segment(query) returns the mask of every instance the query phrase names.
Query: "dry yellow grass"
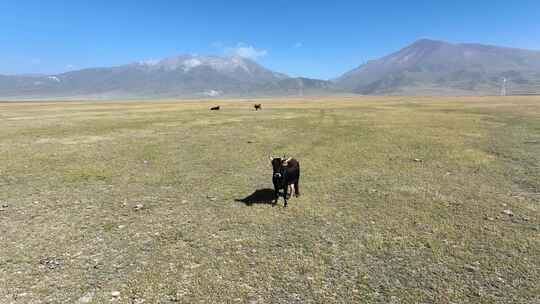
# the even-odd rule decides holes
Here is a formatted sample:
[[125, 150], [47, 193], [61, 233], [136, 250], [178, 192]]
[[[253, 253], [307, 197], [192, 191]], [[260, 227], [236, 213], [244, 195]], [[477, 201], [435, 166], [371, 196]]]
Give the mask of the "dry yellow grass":
[[[0, 303], [105, 303], [112, 299], [117, 303], [314, 303], [535, 303], [540, 301], [540, 204], [540, 98], [534, 97], [421, 97], [321, 97], [285, 99], [258, 99], [264, 110], [255, 113], [250, 100], [192, 101], [0, 103]], [[287, 153], [302, 162], [301, 197], [291, 199], [288, 209], [263, 203], [250, 205], [238, 202], [258, 189], [271, 188], [271, 171], [267, 155]], [[213, 104], [222, 104], [222, 112], [207, 111]]]

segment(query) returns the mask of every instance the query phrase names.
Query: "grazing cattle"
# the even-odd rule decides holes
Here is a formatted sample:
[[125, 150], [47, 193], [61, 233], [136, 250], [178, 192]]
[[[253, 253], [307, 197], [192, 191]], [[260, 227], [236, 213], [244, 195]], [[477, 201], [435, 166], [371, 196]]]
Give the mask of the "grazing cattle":
[[256, 111], [261, 110], [262, 109], [262, 105], [260, 104], [255, 104], [254, 107]]
[[210, 110], [220, 110], [220, 106], [213, 106], [215, 107], [211, 107]]
[[[274, 193], [275, 199], [274, 204], [278, 204], [277, 203], [279, 196], [279, 192], [282, 188], [284, 192], [283, 196], [284, 198], [284, 207], [287, 207], [288, 191], [289, 187], [294, 186], [294, 192], [296, 197], [300, 196], [299, 184], [300, 172], [300, 167], [299, 163], [296, 159], [292, 158], [283, 159], [281, 158], [270, 158], [273, 169], [273, 174], [272, 179], [274, 187]], [[289, 194], [292, 194], [292, 188]]]

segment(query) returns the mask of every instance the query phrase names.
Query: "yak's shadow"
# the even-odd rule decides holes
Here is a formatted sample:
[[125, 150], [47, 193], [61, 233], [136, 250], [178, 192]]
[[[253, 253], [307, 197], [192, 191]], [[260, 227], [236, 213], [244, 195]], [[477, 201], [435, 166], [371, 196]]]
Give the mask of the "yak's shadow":
[[250, 206], [254, 204], [273, 204], [273, 202], [275, 198], [274, 194], [274, 190], [266, 188], [267, 189], [259, 189], [254, 192], [250, 195], [242, 199], [235, 199], [236, 202], [241, 202], [247, 205], [248, 206]]

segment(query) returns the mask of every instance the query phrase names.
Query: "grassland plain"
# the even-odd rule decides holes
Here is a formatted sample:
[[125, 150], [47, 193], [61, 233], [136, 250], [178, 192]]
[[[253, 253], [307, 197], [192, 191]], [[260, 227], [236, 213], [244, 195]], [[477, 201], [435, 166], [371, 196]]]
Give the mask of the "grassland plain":
[[[0, 109], [0, 303], [236, 303], [540, 303], [540, 97], [413, 98], [389, 97], [323, 97], [319, 98], [260, 100], [264, 109], [256, 113], [248, 100], [130, 102], [2, 103]], [[267, 156], [285, 154], [299, 158], [302, 168], [301, 197], [291, 199], [288, 209], [263, 202], [248, 204], [239, 201], [258, 190], [271, 188], [271, 168]], [[207, 111], [214, 102], [223, 105], [222, 111]]]

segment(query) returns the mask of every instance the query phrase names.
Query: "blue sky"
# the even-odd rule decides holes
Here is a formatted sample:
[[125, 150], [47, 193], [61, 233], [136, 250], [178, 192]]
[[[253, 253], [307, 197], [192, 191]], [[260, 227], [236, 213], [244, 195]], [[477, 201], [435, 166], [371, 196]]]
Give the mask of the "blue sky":
[[236, 53], [254, 58], [266, 67], [295, 76], [304, 76], [318, 78], [332, 78], [366, 61], [395, 51], [420, 38], [429, 38], [454, 42], [474, 42], [540, 50], [540, 1], [457, 0], [451, 1], [359, 1], [280, 1], [161, 1], [112, 1], [0, 0], [0, 74], [39, 73], [55, 73], [88, 67], [118, 65], [135, 61], [157, 59], [180, 54], [223, 55]]

